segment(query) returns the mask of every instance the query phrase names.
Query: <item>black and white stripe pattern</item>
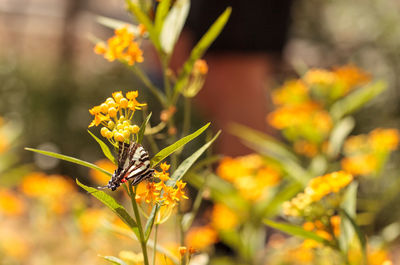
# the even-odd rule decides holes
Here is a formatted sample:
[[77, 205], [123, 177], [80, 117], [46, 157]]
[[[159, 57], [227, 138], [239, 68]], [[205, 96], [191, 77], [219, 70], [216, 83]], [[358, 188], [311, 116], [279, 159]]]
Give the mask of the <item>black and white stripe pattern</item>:
[[132, 179], [132, 185], [137, 185], [142, 181], [153, 176], [154, 169], [150, 168], [150, 161], [148, 152], [139, 144], [135, 142], [128, 144], [119, 141], [118, 160], [118, 166], [108, 184], [103, 188], [108, 188], [113, 191], [117, 189], [121, 184], [127, 180]]

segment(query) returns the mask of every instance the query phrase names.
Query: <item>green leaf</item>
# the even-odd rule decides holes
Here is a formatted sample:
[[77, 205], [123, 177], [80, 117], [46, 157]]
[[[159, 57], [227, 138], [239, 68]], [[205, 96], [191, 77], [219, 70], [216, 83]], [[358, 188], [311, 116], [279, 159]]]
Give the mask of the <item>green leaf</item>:
[[143, 122], [139, 130], [137, 137], [137, 141], [140, 145], [142, 143], [144, 134], [146, 129], [146, 127], [152, 115], [152, 113], [150, 113]]
[[166, 15], [167, 16], [169, 9], [171, 5], [171, 0], [167, 0], [165, 1], [161, 1], [158, 5], [156, 10], [154, 26], [155, 28], [155, 32], [159, 35], [163, 26]]
[[154, 156], [151, 161], [151, 166], [154, 167], [164, 159], [177, 150], [198, 136], [205, 130], [209, 127], [210, 123], [207, 123], [206, 125], [199, 129], [195, 132], [179, 140], [173, 144], [163, 149]]
[[173, 173], [171, 176], [170, 180], [167, 181], [166, 185], [171, 186], [175, 186], [176, 182], [177, 182], [183, 178], [183, 177], [189, 169], [197, 160], [210, 146], [216, 139], [219, 136], [220, 132], [220, 130], [210, 141], [205, 144], [195, 152], [189, 157], [184, 160]]
[[97, 137], [92, 133], [88, 130], [88, 133], [97, 141], [100, 146], [102, 150], [104, 155], [114, 164], [116, 165], [117, 163], [114, 156], [111, 152], [109, 148], [102, 140]]
[[112, 256], [103, 256], [99, 255], [99, 256], [112, 263], [112, 264], [123, 265], [127, 265], [127, 263], [126, 263], [122, 260], [116, 257]]
[[171, 54], [175, 45], [175, 44], [178, 39], [186, 20], [189, 13], [190, 5], [190, 0], [177, 0], [173, 6], [165, 19], [160, 35], [160, 43], [163, 50], [166, 54]]
[[156, 215], [159, 208], [158, 204], [157, 206], [156, 204], [152, 209], [152, 210], [145, 226], [145, 234], [144, 236], [145, 238], [146, 243], [149, 238], [152, 230], [152, 229]]
[[153, 24], [149, 17], [142, 11], [140, 7], [132, 2], [132, 0], [126, 0], [127, 6], [129, 11], [136, 17], [138, 21], [144, 25], [149, 34], [149, 37], [157, 50], [160, 50], [160, 47], [159, 40], [157, 32], [156, 32]]
[[139, 239], [139, 232], [138, 227], [136, 222], [129, 214], [124, 207], [117, 202], [116, 203], [115, 199], [106, 193], [100, 190], [98, 190], [92, 187], [87, 186], [83, 184], [77, 179], [76, 178], [76, 183], [85, 190], [89, 193], [96, 198], [110, 209], [126, 224], [129, 226], [138, 237]]
[[350, 114], [359, 109], [369, 101], [374, 98], [382, 92], [387, 88], [387, 84], [383, 81], [378, 81], [376, 82], [358, 89], [342, 99], [334, 103], [330, 109], [330, 113], [335, 121], [339, 120], [346, 115]]
[[289, 147], [283, 144], [272, 137], [262, 132], [253, 129], [243, 125], [234, 123], [229, 126], [229, 132], [234, 135], [246, 142], [255, 144], [260, 146], [264, 151], [263, 153], [265, 153], [271, 156], [280, 160], [283, 159], [298, 162], [298, 158], [291, 152]]
[[[367, 244], [366, 237], [354, 220], [346, 210], [342, 209], [340, 210], [341, 220], [344, 221], [348, 220], [354, 230], [360, 243], [361, 248], [362, 250], [364, 262], [367, 260], [366, 248]], [[348, 249], [347, 251], [344, 253], [348, 253]]]
[[127, 25], [131, 28], [133, 29], [134, 33], [137, 33], [137, 26], [127, 22], [115, 19], [103, 16], [96, 16], [96, 21], [100, 24], [106, 27], [113, 29], [117, 29], [123, 27]]
[[[358, 186], [357, 182], [352, 182], [347, 188], [340, 206], [351, 218], [355, 218], [356, 214], [356, 208], [357, 190]], [[347, 252], [349, 248], [355, 233], [353, 225], [352, 226], [351, 221], [346, 218], [341, 214], [340, 232], [339, 240], [339, 244], [342, 251]]]
[[228, 20], [231, 13], [231, 7], [228, 7], [219, 17], [203, 36], [193, 49], [188, 60], [186, 61], [175, 85], [174, 90], [174, 97], [177, 97], [177, 95], [187, 83], [190, 75], [192, 71], [195, 61], [201, 58], [209, 47], [214, 41], [220, 33], [224, 27]]
[[97, 170], [109, 176], [113, 176], [111, 175], [113, 174], [93, 164], [76, 158], [60, 154], [48, 151], [46, 151], [30, 148], [25, 148], [25, 150], [31, 151], [33, 152], [40, 153], [40, 154], [52, 157], [66, 161], [81, 165], [92, 169]]
[[319, 243], [322, 243], [326, 245], [330, 245], [328, 244], [330, 243], [323, 238], [317, 235], [316, 233], [309, 231], [306, 230], [301, 227], [289, 224], [275, 222], [264, 218], [263, 222], [268, 226], [281, 231], [290, 235], [296, 236], [305, 239], [311, 239]]
[[332, 158], [336, 157], [339, 153], [341, 149], [344, 142], [353, 129], [355, 125], [355, 120], [351, 117], [346, 117], [338, 122], [336, 126], [334, 127], [330, 136], [328, 148], [327, 153], [328, 151], [328, 156]]

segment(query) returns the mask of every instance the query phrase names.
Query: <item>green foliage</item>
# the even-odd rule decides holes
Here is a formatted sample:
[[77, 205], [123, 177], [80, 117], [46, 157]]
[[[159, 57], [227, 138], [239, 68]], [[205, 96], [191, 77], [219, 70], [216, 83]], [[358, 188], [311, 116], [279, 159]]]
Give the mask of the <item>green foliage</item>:
[[186, 144], [197, 137], [209, 127], [210, 123], [207, 123], [207, 124], [199, 129], [195, 132], [181, 139], [169, 146], [163, 149], [154, 156], [151, 161], [151, 166], [153, 167], [155, 166], [170, 155], [178, 150]]
[[100, 146], [104, 155], [114, 164], [117, 165], [117, 163], [114, 156], [109, 148], [102, 140], [97, 137], [92, 133], [88, 130], [88, 132], [96, 141]]

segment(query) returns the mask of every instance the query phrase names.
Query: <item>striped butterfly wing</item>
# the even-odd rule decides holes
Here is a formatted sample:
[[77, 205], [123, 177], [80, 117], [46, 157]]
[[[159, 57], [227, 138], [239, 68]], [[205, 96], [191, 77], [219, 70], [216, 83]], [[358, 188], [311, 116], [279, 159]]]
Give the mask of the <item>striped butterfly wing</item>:
[[121, 180], [125, 179], [126, 180], [132, 179], [132, 185], [136, 185], [142, 181], [152, 176], [154, 171], [150, 166], [150, 160], [148, 152], [143, 148], [143, 146], [133, 141], [130, 145], [126, 144], [123, 144], [122, 151], [120, 151], [118, 164], [122, 167], [121, 176]]

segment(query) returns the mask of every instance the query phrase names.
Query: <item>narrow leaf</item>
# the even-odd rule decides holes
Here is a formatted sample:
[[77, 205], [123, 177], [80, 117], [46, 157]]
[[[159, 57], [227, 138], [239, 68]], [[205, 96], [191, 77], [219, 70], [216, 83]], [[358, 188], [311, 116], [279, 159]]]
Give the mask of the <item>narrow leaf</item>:
[[163, 50], [166, 54], [171, 54], [177, 40], [183, 28], [185, 22], [189, 13], [190, 5], [190, 0], [177, 0], [171, 9], [169, 13], [165, 19], [160, 35], [160, 43]]
[[87, 186], [83, 184], [77, 179], [76, 178], [76, 183], [85, 190], [100, 201], [110, 209], [126, 224], [132, 229], [135, 234], [139, 237], [139, 232], [138, 227], [136, 222], [129, 214], [124, 207], [117, 202], [116, 203], [115, 199], [106, 193], [100, 190], [98, 190], [92, 187]]
[[164, 159], [177, 150], [198, 136], [205, 130], [209, 127], [210, 123], [207, 123], [206, 125], [199, 129], [195, 132], [179, 140], [173, 144], [165, 148], [159, 152], [152, 158], [151, 162], [151, 166], [154, 167], [155, 166]]
[[157, 34], [160, 34], [166, 16], [167, 16], [169, 9], [171, 5], [171, 0], [167, 0], [165, 1], [161, 1], [158, 5], [156, 10], [154, 26], [155, 28], [155, 32], [157, 32]]
[[254, 143], [261, 146], [270, 156], [279, 159], [283, 159], [287, 160], [289, 159], [298, 162], [298, 158], [291, 152], [289, 147], [283, 144], [272, 137], [262, 132], [253, 129], [243, 125], [233, 123], [229, 127], [229, 132], [246, 142]]
[[268, 226], [281, 231], [290, 235], [296, 236], [305, 239], [311, 239], [319, 243], [328, 244], [330, 243], [326, 241], [326, 240], [315, 233], [304, 229], [301, 227], [289, 224], [275, 222], [264, 218], [263, 222]]
[[330, 136], [328, 148], [328, 154], [331, 158], [336, 157], [339, 153], [345, 140], [354, 128], [355, 124], [354, 118], [350, 117], [346, 117], [338, 122], [336, 126], [334, 127]]
[[[356, 223], [354, 219], [343, 209], [340, 210], [341, 215], [344, 220], [348, 220], [352, 226], [356, 234], [363, 252], [363, 257], [365, 261], [366, 259], [366, 245], [367, 243], [366, 238], [364, 234]], [[344, 217], [346, 218], [343, 218]]]
[[209, 147], [216, 139], [219, 136], [220, 132], [220, 130], [212, 139], [200, 148], [189, 157], [184, 160], [173, 173], [170, 179], [170, 180], [167, 181], [166, 185], [171, 186], [175, 186], [176, 182], [177, 182], [182, 179], [185, 174], [189, 169], [197, 160]]
[[378, 81], [374, 83], [358, 89], [342, 99], [333, 104], [330, 110], [331, 115], [335, 120], [339, 120], [346, 115], [350, 114], [357, 110], [363, 106], [369, 101], [373, 99], [387, 88], [387, 84], [382, 81]]
[[25, 150], [31, 151], [33, 152], [40, 153], [40, 154], [56, 158], [66, 161], [81, 165], [92, 169], [97, 170], [107, 175], [112, 176], [112, 173], [109, 172], [93, 164], [76, 158], [60, 154], [48, 151], [46, 151], [30, 148], [25, 148]]
[[[356, 208], [357, 190], [358, 186], [357, 182], [352, 182], [347, 188], [340, 206], [351, 218], [355, 218], [356, 214]], [[351, 221], [346, 218], [341, 214], [340, 232], [339, 241], [340, 248], [344, 251], [347, 252], [354, 236], [355, 231]]]
[[148, 238], [149, 239], [152, 229], [156, 215], [158, 211], [158, 205], [155, 205], [152, 210], [145, 226], [145, 241], [147, 242]]
[[92, 133], [88, 130], [88, 133], [97, 141], [100, 146], [102, 150], [104, 155], [114, 164], [116, 165], [117, 163], [114, 156], [107, 145], [100, 139], [97, 137]]
[[123, 265], [127, 265], [127, 263], [126, 263], [122, 260], [116, 257], [112, 256], [103, 256], [99, 255], [99, 256], [108, 261], [112, 263], [112, 264]]
[[132, 29], [133, 29], [134, 33], [137, 33], [137, 26], [134, 25], [128, 22], [123, 21], [107, 17], [103, 16], [96, 16], [96, 21], [100, 24], [106, 27], [113, 29], [117, 29], [127, 25]]
[[139, 130], [137, 137], [137, 142], [141, 144], [143, 140], [143, 138], [145, 131], [147, 125], [152, 115], [152, 113], [150, 113], [143, 122]]
[[175, 85], [174, 90], [175, 95], [180, 92], [187, 82], [192, 71], [195, 61], [201, 58], [209, 47], [214, 41], [220, 33], [224, 27], [228, 20], [231, 13], [231, 7], [228, 7], [219, 17], [203, 36], [193, 49], [188, 60], [186, 61]]

